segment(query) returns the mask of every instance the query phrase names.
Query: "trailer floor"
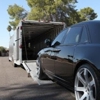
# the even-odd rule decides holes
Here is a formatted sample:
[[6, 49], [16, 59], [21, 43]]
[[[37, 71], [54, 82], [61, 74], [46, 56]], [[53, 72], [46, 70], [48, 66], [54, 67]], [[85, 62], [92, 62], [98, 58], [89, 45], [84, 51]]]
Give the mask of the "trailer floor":
[[41, 80], [37, 78], [36, 71], [37, 65], [36, 67], [36, 62], [30, 62], [32, 63], [27, 63], [28, 68], [29, 66], [30, 71], [30, 75], [35, 82], [37, 82], [38, 85], [48, 84], [52, 84], [53, 82], [50, 80]]

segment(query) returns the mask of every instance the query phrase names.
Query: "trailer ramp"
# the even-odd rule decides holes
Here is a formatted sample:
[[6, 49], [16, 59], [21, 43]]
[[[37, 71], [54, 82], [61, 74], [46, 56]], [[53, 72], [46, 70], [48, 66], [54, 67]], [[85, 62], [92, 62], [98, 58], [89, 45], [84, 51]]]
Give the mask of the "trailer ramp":
[[28, 74], [28, 78], [30, 75], [34, 81], [39, 85], [47, 84], [51, 84], [54, 83], [50, 80], [41, 80], [37, 78], [37, 73], [36, 75], [37, 70], [36, 72], [37, 69], [36, 60], [33, 60], [29, 61], [23, 61], [22, 65], [23, 63], [23, 66]]

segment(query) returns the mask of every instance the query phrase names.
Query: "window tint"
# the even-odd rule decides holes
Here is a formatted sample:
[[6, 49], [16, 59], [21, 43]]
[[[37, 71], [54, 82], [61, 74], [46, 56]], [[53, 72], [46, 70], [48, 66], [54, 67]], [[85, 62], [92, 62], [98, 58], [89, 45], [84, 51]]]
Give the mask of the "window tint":
[[67, 29], [64, 30], [60, 32], [62, 33], [59, 33], [57, 37], [56, 37], [52, 43], [53, 46], [56, 42], [59, 42], [59, 45], [61, 43], [63, 38], [65, 34], [66, 32], [67, 34]]
[[88, 25], [89, 30], [90, 34], [91, 40], [93, 43], [99, 43], [100, 45], [100, 21], [94, 21], [89, 24]]
[[73, 28], [69, 28], [67, 35], [65, 39], [64, 44], [74, 44], [79, 42], [79, 39], [82, 27], [71, 27]]
[[88, 37], [86, 28], [84, 26], [82, 33], [80, 42], [83, 43], [88, 42]]

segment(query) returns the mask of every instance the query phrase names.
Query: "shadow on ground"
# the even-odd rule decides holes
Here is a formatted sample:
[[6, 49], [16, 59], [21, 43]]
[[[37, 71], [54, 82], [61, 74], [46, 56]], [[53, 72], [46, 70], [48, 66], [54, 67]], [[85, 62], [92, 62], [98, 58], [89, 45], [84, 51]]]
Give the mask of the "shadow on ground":
[[23, 86], [19, 84], [12, 84], [11, 86], [7, 87], [1, 87], [0, 90], [5, 93], [5, 92], [9, 91], [9, 93], [6, 97], [4, 96], [0, 96], [1, 99], [0, 100], [2, 99], [3, 100], [75, 100], [74, 98], [69, 91], [64, 88], [60, 86], [55, 83], [50, 84], [40, 85], [40, 86], [36, 84], [32, 84], [25, 86]]

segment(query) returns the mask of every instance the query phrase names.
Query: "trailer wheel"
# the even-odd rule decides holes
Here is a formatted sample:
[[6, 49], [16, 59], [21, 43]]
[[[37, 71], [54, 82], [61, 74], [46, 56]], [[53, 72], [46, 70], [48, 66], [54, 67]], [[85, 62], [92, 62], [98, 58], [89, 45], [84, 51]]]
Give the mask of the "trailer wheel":
[[17, 64], [14, 63], [14, 67], [17, 67]]
[[7, 60], [10, 62], [11, 62], [11, 60]]

